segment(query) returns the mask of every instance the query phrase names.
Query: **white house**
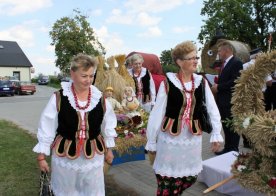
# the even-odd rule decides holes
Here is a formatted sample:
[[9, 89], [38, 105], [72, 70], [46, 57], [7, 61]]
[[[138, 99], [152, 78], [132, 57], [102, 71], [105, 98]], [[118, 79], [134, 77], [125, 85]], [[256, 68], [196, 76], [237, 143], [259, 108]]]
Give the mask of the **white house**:
[[15, 41], [4, 41], [0, 40], [0, 78], [13, 76], [21, 81], [30, 81], [31, 79], [31, 73], [33, 70], [33, 66], [20, 47]]

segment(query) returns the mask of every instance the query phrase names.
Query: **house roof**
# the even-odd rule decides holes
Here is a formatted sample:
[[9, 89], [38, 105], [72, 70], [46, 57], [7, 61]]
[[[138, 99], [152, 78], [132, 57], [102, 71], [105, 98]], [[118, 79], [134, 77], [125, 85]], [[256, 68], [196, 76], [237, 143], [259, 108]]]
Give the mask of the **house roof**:
[[12, 41], [4, 41], [0, 40], [0, 67], [33, 67], [31, 63], [25, 54], [17, 43], [18, 42]]

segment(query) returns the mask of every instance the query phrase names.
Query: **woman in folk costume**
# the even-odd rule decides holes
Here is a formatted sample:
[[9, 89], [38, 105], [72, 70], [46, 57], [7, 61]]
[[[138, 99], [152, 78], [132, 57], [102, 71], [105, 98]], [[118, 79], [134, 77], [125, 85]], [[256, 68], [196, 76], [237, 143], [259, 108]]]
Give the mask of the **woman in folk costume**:
[[51, 169], [51, 183], [54, 194], [58, 196], [100, 195], [101, 196], [105, 195], [103, 168], [104, 160], [110, 164], [114, 158], [110, 148], [115, 146], [114, 139], [117, 135], [115, 129], [117, 122], [115, 114], [109, 102], [105, 100], [100, 91], [95, 87], [91, 85], [98, 61], [94, 58], [84, 54], [79, 54], [73, 58], [71, 65], [71, 70], [70, 70], [72, 81], [70, 82], [61, 83], [61, 89], [53, 94], [41, 115], [37, 136], [38, 138], [38, 144], [32, 150], [38, 154], [37, 160], [41, 171], [49, 171], [50, 169], [45, 159], [46, 156], [50, 155], [50, 150], [52, 150]]
[[142, 67], [143, 61], [143, 57], [139, 54], [133, 54], [132, 56], [128, 57], [129, 64], [130, 64], [132, 68], [128, 69], [129, 73], [133, 78], [135, 83], [135, 86], [136, 96], [140, 103], [142, 108], [147, 112], [150, 112], [155, 102], [156, 93], [155, 89], [155, 85], [151, 75], [149, 71], [146, 68]]
[[199, 75], [195, 74], [198, 60], [196, 47], [192, 42], [189, 41], [178, 44], [172, 51], [172, 57], [177, 66], [180, 68], [178, 73], [166, 73], [167, 79], [161, 83], [155, 104], [149, 118], [147, 129], [147, 143], [145, 148], [152, 154], [156, 154], [153, 166], [156, 175], [158, 188], [157, 189], [157, 195], [181, 195], [182, 192], [196, 182], [197, 176], [202, 169], [202, 131], [198, 122], [199, 116], [201, 115], [202, 93], [205, 85], [205, 94], [207, 111], [210, 117], [213, 129], [211, 133], [210, 141], [212, 145], [212, 151], [217, 151], [223, 139], [221, 135], [221, 128], [220, 115], [213, 96], [207, 82]]

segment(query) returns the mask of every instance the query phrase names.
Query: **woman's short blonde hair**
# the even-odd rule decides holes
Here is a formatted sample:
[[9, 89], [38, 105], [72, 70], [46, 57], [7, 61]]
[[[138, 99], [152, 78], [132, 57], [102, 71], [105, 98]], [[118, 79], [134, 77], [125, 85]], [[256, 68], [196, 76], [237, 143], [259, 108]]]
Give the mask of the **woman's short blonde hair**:
[[98, 60], [97, 58], [86, 54], [80, 53], [78, 54], [72, 58], [70, 65], [70, 69], [75, 72], [76, 71], [80, 68], [83, 68], [86, 72], [89, 68], [94, 67], [96, 68], [98, 64]]
[[171, 55], [174, 62], [175, 62], [175, 64], [177, 59], [181, 59], [185, 58], [186, 55], [192, 52], [197, 50], [196, 45], [191, 41], [186, 41], [181, 43], [177, 45], [176, 45], [174, 49], [172, 49]]

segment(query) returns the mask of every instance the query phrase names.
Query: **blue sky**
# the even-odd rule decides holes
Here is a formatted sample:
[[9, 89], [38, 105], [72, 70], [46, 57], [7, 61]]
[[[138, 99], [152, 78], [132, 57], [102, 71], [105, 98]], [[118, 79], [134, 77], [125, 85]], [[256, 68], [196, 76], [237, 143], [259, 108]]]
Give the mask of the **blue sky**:
[[50, 45], [51, 41], [49, 34], [53, 24], [59, 19], [66, 16], [73, 17], [73, 9], [79, 9], [81, 13], [89, 16], [88, 20], [100, 41], [106, 49], [106, 56], [121, 54], [127, 54], [133, 51], [138, 51], [148, 53], [153, 53], [159, 56], [163, 50], [167, 50], [179, 43], [186, 40], [191, 40], [197, 42], [197, 37], [203, 24], [203, 18], [200, 14], [203, 4], [201, 0], [77, 0], [0, 0], [0, 40], [16, 41], [25, 53], [35, 68], [34, 76], [40, 73], [51, 75], [59, 73], [59, 71], [55, 66], [55, 58], [54, 47]]

